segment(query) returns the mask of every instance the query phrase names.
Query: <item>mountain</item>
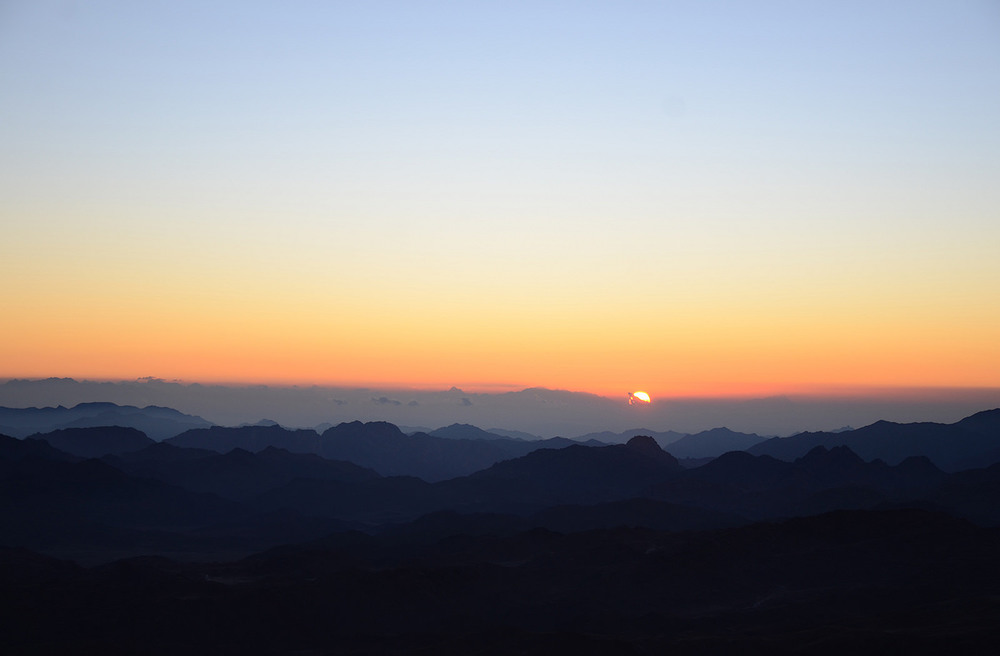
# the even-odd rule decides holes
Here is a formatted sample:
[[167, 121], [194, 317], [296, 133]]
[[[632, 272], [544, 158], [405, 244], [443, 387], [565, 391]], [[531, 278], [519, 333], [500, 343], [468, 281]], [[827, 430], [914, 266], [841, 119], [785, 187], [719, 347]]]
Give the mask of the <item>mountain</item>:
[[648, 486], [678, 474], [682, 469], [676, 459], [661, 449], [650, 436], [636, 436], [625, 445], [597, 447], [575, 445], [559, 449], [539, 449], [519, 458], [503, 461], [469, 476], [440, 483], [461, 506], [463, 511], [512, 512], [521, 513], [559, 504], [592, 504], [639, 496]]
[[1000, 462], [986, 468], [963, 471], [952, 474], [945, 479], [924, 496], [936, 507], [984, 526], [1000, 526]]
[[[555, 449], [537, 449], [523, 456], [502, 461], [469, 475], [430, 483], [415, 477], [393, 476], [357, 483], [298, 479], [283, 487], [261, 494], [254, 506], [263, 511], [292, 510], [299, 513], [373, 524], [410, 521], [424, 514], [445, 510], [467, 513], [509, 513], [526, 515], [554, 505], [584, 505], [626, 499], [638, 495], [651, 484], [677, 474], [681, 469], [675, 458], [659, 449], [653, 439], [634, 438], [628, 445], [592, 447], [577, 444]], [[363, 441], [391, 448], [399, 443], [392, 426], [344, 426], [341, 431], [358, 430], [363, 435], [383, 433], [386, 440], [368, 439]], [[465, 441], [474, 445], [479, 441]]]
[[686, 434], [673, 431], [654, 431], [644, 428], [634, 428], [618, 433], [608, 431], [592, 432], [577, 436], [573, 440], [583, 443], [591, 440], [606, 444], [621, 444], [625, 443], [630, 439], [637, 436], [642, 435], [653, 437], [661, 447], [665, 447], [670, 444], [686, 436]]
[[103, 427], [75, 428], [60, 429], [47, 433], [33, 435], [29, 438], [42, 440], [62, 451], [85, 458], [97, 458], [110, 454], [118, 455], [143, 449], [156, 443], [136, 428], [115, 426], [105, 426]]
[[270, 447], [274, 447], [296, 453], [319, 453], [321, 449], [320, 438], [316, 432], [310, 429], [287, 429], [275, 424], [259, 424], [250, 426], [230, 427], [214, 426], [190, 430], [164, 441], [176, 447], [207, 449], [226, 454], [234, 449], [241, 449], [252, 452], [258, 452]]
[[498, 440], [485, 440], [453, 439], [418, 433], [407, 435], [394, 425], [386, 422], [372, 422], [364, 423], [355, 421], [338, 425], [322, 433], [321, 454], [329, 459], [346, 460], [373, 469], [385, 476], [414, 475], [429, 481], [433, 481], [456, 477], [484, 468], [508, 456], [508, 452], [497, 446]]
[[506, 437], [488, 432], [472, 425], [455, 423], [445, 427], [439, 428], [430, 432], [430, 436], [452, 439], [486, 440], [511, 439]]
[[286, 485], [296, 479], [303, 478], [325, 481], [358, 482], [379, 478], [378, 473], [348, 462], [332, 461], [313, 454], [297, 454], [270, 446], [254, 454], [238, 447], [223, 455], [213, 451], [186, 449], [159, 442], [146, 449], [117, 458], [108, 458], [104, 460], [131, 475], [151, 478], [197, 492], [209, 492], [230, 500], [245, 500]]
[[664, 446], [668, 452], [678, 458], [696, 458], [717, 457], [727, 452], [747, 449], [767, 439], [758, 435], [736, 432], [726, 428], [716, 428], [694, 434], [686, 435]]
[[338, 425], [322, 433], [320, 453], [326, 458], [349, 461], [375, 470], [385, 476], [416, 476], [428, 481], [439, 481], [466, 475], [486, 468], [503, 460], [519, 457], [536, 450], [546, 448], [563, 448], [577, 443], [562, 437], [530, 442], [489, 435], [475, 427], [459, 425], [439, 429], [450, 435], [475, 435], [474, 440], [467, 437], [445, 437], [423, 433], [407, 435], [394, 425], [387, 422], [351, 422]]
[[578, 443], [564, 438], [552, 438], [548, 440], [524, 441], [494, 435], [470, 425], [456, 424], [436, 430], [434, 435], [418, 432], [408, 435], [396, 426], [387, 422], [346, 422], [327, 429], [320, 435], [311, 430], [291, 430], [275, 425], [258, 425], [234, 427], [215, 426], [187, 431], [164, 442], [186, 448], [210, 449], [220, 453], [227, 453], [237, 448], [256, 453], [270, 446], [296, 453], [313, 453], [331, 460], [349, 461], [374, 470], [385, 476], [417, 476], [431, 482], [467, 475], [505, 459], [518, 457], [540, 448], [560, 448]]
[[493, 427], [485, 430], [489, 433], [505, 437], [526, 441], [535, 441], [545, 439], [540, 436], [523, 431], [505, 429]]
[[[77, 560], [102, 562], [118, 556], [142, 553], [170, 553], [190, 558], [194, 554], [211, 557], [232, 557], [296, 539], [311, 539], [349, 526], [326, 518], [306, 518], [286, 511], [278, 515], [257, 512], [253, 507], [141, 475], [131, 475], [110, 464], [127, 458], [135, 462], [183, 462], [192, 458], [221, 457], [213, 452], [196, 452], [175, 458], [180, 449], [156, 442], [144, 450], [119, 456], [106, 456], [107, 460], [81, 459], [57, 450], [41, 440], [0, 437], [0, 545], [31, 548], [69, 556]], [[252, 485], [264, 484], [268, 479], [257, 474]]]
[[29, 439], [20, 439], [0, 434], [0, 465], [5, 465], [12, 468], [23, 460], [51, 460], [71, 462], [77, 462], [80, 458], [57, 449], [44, 440]]
[[158, 543], [161, 547], [177, 545], [176, 533], [192, 526], [204, 525], [240, 514], [235, 506], [214, 496], [199, 494], [152, 480], [132, 477], [99, 460], [91, 459], [74, 462], [45, 458], [24, 458], [14, 468], [0, 467], [0, 496], [8, 502], [0, 506], [0, 524], [3, 528], [3, 543], [11, 546], [42, 547], [66, 547], [86, 545], [107, 549], [114, 545]]
[[993, 596], [1000, 581], [1000, 535], [943, 514], [916, 510], [886, 511], [843, 511], [770, 523], [681, 533], [621, 527], [565, 534], [537, 528], [522, 529], [503, 517], [442, 515], [422, 519], [409, 528], [376, 536], [353, 532], [273, 549], [233, 562], [182, 562], [156, 557], [131, 558], [87, 568], [20, 549], [0, 549], [0, 641], [4, 653], [78, 653], [82, 645], [94, 653], [207, 654], [221, 653], [426, 654], [787, 654], [821, 653], [992, 654], [1000, 640], [1000, 612]]
[[994, 463], [1000, 448], [1000, 408], [977, 413], [953, 424], [943, 424], [926, 422], [904, 424], [882, 421], [854, 430], [835, 433], [802, 433], [786, 438], [772, 438], [751, 447], [747, 450], [754, 455], [769, 455], [785, 461], [800, 457], [816, 446], [846, 446], [866, 460], [880, 459], [893, 465], [911, 456], [926, 456], [937, 466], [947, 471], [956, 471], [963, 467], [983, 467]]
[[189, 429], [211, 426], [210, 422], [196, 416], [184, 414], [170, 408], [155, 406], [138, 407], [101, 402], [78, 404], [72, 407], [16, 408], [0, 407], [0, 432], [15, 437], [24, 437], [36, 433], [46, 433], [57, 429], [113, 426], [130, 427], [141, 431], [152, 439], [157, 441], [177, 435]]
[[741, 451], [727, 453], [698, 468], [687, 470], [681, 475], [654, 486], [649, 492], [650, 497], [684, 505], [693, 505], [741, 515], [748, 518], [761, 519], [811, 514], [837, 509], [870, 509], [892, 504], [924, 504], [949, 477], [925, 458], [913, 457], [893, 467], [881, 461], [866, 462], [846, 446], [829, 449], [820, 445], [793, 462], [787, 462], [765, 455], [757, 456]]

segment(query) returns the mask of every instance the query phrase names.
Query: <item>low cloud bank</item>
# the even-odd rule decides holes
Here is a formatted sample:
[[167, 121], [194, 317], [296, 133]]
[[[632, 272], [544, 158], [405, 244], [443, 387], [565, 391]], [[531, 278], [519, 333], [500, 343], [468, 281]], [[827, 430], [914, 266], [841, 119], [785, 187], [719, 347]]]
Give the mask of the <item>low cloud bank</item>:
[[1000, 388], [964, 389], [877, 390], [870, 393], [754, 398], [654, 399], [650, 405], [628, 405], [626, 392], [618, 399], [586, 393], [536, 388], [500, 393], [473, 393], [454, 388], [441, 391], [310, 386], [241, 386], [172, 382], [153, 378], [112, 382], [52, 378], [36, 380], [13, 379], [0, 384], [0, 406], [19, 407], [71, 406], [83, 402], [106, 401], [125, 405], [170, 407], [224, 426], [270, 419], [288, 427], [312, 427], [328, 422], [385, 420], [401, 426], [435, 428], [456, 423], [521, 431], [544, 437], [574, 437], [601, 430], [622, 431], [633, 428], [691, 433], [725, 425], [733, 430], [764, 435], [788, 435], [807, 430], [833, 430], [849, 425], [856, 428], [882, 419], [898, 422], [929, 421], [951, 423], [980, 410], [1000, 407]]

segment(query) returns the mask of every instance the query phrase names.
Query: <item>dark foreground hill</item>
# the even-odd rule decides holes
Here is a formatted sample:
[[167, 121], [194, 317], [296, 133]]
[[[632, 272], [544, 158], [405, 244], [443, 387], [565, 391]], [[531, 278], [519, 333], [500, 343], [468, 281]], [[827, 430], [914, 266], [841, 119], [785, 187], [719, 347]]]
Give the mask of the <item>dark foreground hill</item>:
[[[344, 529], [348, 525], [329, 518], [307, 518], [288, 511], [277, 514], [262, 513], [249, 504], [232, 501], [199, 489], [199, 485], [184, 487], [147, 476], [132, 475], [102, 460], [78, 458], [57, 450], [44, 441], [0, 436], [0, 545], [18, 546], [93, 562], [142, 553], [199, 554], [226, 557]], [[217, 478], [216, 484], [233, 485], [224, 475]], [[204, 452], [195, 452], [184, 457], [205, 458]], [[258, 476], [253, 484], [262, 486], [268, 479]], [[144, 451], [171, 448], [160, 443]], [[337, 463], [330, 463], [329, 469], [338, 469]], [[208, 451], [210, 457], [223, 457]]]
[[569, 533], [534, 529], [501, 535], [457, 535], [423, 540], [401, 535], [371, 536], [357, 533], [267, 552], [230, 564], [184, 564], [161, 558], [128, 559], [89, 569], [17, 549], [0, 549], [0, 645], [5, 653], [200, 654], [711, 654], [843, 654], [992, 654], [1000, 644], [998, 533], [939, 514], [912, 509], [880, 512], [850, 511], [724, 530], [678, 533], [629, 528]]

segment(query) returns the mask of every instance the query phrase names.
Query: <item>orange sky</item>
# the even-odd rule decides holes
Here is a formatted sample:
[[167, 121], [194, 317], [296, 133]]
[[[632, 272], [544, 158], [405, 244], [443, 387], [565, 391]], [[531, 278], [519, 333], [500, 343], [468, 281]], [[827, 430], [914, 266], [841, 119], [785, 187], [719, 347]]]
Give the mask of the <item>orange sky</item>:
[[228, 20], [235, 6], [184, 4], [175, 13], [140, 4], [120, 13], [28, 1], [11, 4], [0, 27], [0, 82], [8, 100], [0, 130], [0, 377], [161, 378], [201, 381], [355, 384], [482, 389], [540, 386], [615, 395], [642, 388], [654, 396], [760, 394], [849, 386], [1000, 387], [1000, 83], [995, 11], [976, 3], [903, 12], [879, 5], [862, 21], [848, 8], [673, 11], [659, 4], [617, 10], [544, 6], [527, 17], [483, 6], [401, 15], [358, 6], [330, 15], [318, 5], [290, 14], [277, 7], [239, 7], [240, 23]]

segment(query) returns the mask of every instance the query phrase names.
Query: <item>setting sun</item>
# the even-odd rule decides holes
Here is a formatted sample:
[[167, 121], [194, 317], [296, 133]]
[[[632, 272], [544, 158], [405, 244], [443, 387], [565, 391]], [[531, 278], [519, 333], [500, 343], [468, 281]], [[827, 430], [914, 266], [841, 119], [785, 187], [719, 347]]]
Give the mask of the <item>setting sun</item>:
[[651, 402], [650, 396], [645, 392], [641, 391], [637, 391], [633, 393], [629, 393], [629, 405], [640, 404], [647, 404]]

